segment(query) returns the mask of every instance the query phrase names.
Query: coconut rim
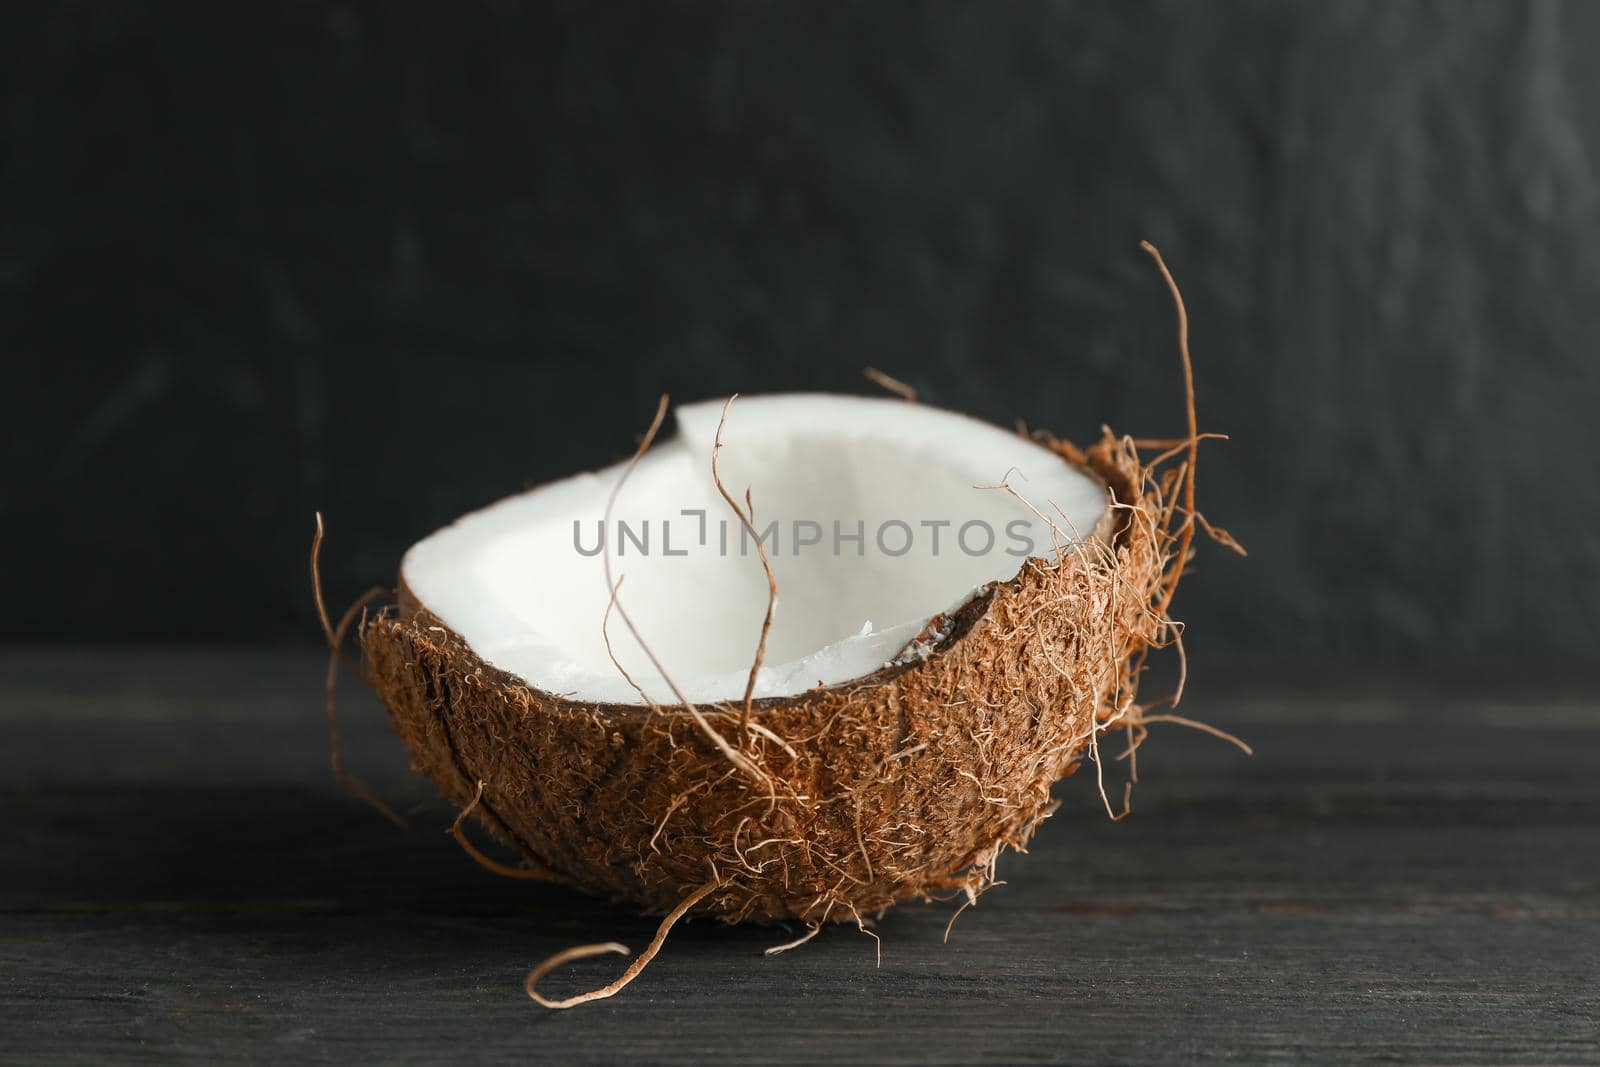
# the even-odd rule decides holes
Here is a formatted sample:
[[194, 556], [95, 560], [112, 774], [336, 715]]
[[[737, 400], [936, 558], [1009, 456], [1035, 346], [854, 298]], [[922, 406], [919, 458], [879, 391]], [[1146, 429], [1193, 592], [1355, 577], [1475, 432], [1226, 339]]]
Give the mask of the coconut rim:
[[[938, 635], [926, 653], [904, 662], [891, 661], [869, 673], [832, 683], [813, 686], [797, 694], [751, 698], [751, 713], [773, 714], [804, 705], [822, 693], [847, 692], [878, 687], [943, 655], [964, 639], [1003, 593], [1018, 591], [1029, 569], [1064, 566], [1070, 546], [1063, 546], [1054, 559], [1047, 556], [1027, 556], [1010, 579], [987, 582], [954, 610], [930, 615], [902, 650], [926, 639], [931, 630]], [[600, 714], [617, 724], [643, 722], [660, 713], [688, 714], [687, 705], [673, 701], [648, 704], [579, 700], [541, 688], [520, 675], [497, 666], [478, 653], [464, 637], [432, 612], [408, 585], [402, 568], [397, 577], [394, 603], [367, 626], [385, 618], [394, 623], [417, 625], [444, 637], [450, 655], [463, 657], [473, 665], [474, 671], [502, 688], [519, 689], [536, 695], [538, 708], [547, 714]], [[1084, 451], [1064, 440], [1019, 433], [1020, 439], [1093, 479], [1106, 491], [1111, 501], [1088, 536], [1072, 543], [1098, 541], [1114, 547], [1130, 524], [1125, 508], [1139, 506], [1139, 490], [1113, 462], [1099, 459], [1094, 450]], [[718, 710], [744, 704], [738, 696], [696, 703]], [[995, 424], [971, 415], [942, 408], [936, 409], [992, 428]], [[512, 496], [534, 493], [557, 482], [559, 478], [536, 484]], [[484, 506], [491, 508], [508, 496]], [[1104, 439], [1115, 440], [1107, 429]]]

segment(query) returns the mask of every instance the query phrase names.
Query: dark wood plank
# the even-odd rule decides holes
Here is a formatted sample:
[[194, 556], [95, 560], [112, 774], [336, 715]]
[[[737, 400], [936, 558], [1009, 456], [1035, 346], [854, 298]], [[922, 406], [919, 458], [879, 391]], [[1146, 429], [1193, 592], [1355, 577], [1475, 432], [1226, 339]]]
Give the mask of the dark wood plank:
[[[297, 653], [157, 653], [7, 653], [0, 660], [0, 806], [0, 1060], [17, 1063], [282, 1061], [784, 1063], [1347, 1061], [1522, 1063], [1600, 1061], [1600, 706], [1578, 689], [1352, 680], [1318, 688], [1215, 681], [1195, 687], [1186, 710], [1249, 735], [1259, 754], [1248, 761], [1214, 740], [1173, 729], [1144, 748], [1133, 817], [1109, 824], [1085, 775], [1062, 785], [1063, 810], [1043, 829], [1032, 854], [1003, 860], [1005, 879], [940, 942], [950, 906], [898, 908], [882, 923], [883, 966], [871, 940], [842, 927], [781, 958], [760, 955], [783, 931], [694, 923], [677, 930], [652, 968], [618, 998], [573, 1012], [544, 1013], [520, 994], [529, 964], [570, 943], [615, 938], [639, 946], [655, 924], [564, 890], [499, 881], [477, 869], [441, 832], [451, 816], [404, 767], [404, 756], [365, 694], [348, 693], [350, 760], [384, 795], [415, 809], [415, 829], [403, 834], [333, 787], [327, 772], [317, 658]], [[619, 961], [610, 957], [549, 978], [550, 989], [576, 989], [611, 977]]]

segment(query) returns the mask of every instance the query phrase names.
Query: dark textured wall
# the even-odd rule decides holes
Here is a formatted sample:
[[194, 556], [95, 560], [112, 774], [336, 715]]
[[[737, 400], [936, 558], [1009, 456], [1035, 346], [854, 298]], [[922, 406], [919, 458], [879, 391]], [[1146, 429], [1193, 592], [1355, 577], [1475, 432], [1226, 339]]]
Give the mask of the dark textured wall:
[[1600, 192], [1593, 167], [1600, 142], [1600, 4], [1371, 2], [1065, 4], [340, 5], [8, 4], [0, 21], [0, 341], [8, 393], [0, 535], [9, 638], [310, 637], [305, 554], [313, 508], [329, 513], [335, 595], [390, 577], [403, 546], [467, 507], [625, 453], [662, 389], [680, 397], [793, 388], [871, 391], [859, 370], [869, 363], [908, 379], [932, 402], [1088, 437], [1102, 423], [1153, 436], [1181, 428], [1170, 306], [1137, 241], [1162, 245], [1192, 305], [1204, 427], [1234, 435], [1203, 457], [1202, 504], [1254, 550], [1247, 562], [1206, 555], [1180, 607], [1217, 654], [1581, 660], [1599, 639]]

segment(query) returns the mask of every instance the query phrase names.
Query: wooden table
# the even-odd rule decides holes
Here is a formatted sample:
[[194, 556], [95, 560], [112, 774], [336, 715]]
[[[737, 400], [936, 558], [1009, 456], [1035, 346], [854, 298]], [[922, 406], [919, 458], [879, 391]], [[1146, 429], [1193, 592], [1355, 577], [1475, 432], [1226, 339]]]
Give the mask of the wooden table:
[[[762, 957], [783, 930], [682, 925], [644, 975], [616, 999], [561, 1014], [540, 1010], [521, 994], [529, 965], [570, 944], [615, 938], [638, 948], [655, 924], [565, 890], [496, 879], [472, 864], [442, 832], [452, 814], [414, 777], [370, 696], [347, 686], [349, 761], [383, 795], [414, 810], [413, 830], [401, 833], [330, 782], [319, 692], [321, 659], [306, 652], [12, 651], [0, 655], [4, 836], [0, 840], [0, 1061], [36, 1065], [96, 1062], [945, 1063], [1279, 1061], [1600, 1062], [1600, 702], [1581, 686], [1560, 687], [1531, 674], [1494, 683], [1195, 679], [1185, 711], [1246, 735], [1258, 750], [1249, 760], [1216, 740], [1170, 727], [1145, 745], [1132, 817], [1110, 824], [1086, 774], [1061, 784], [1062, 809], [1041, 831], [1032, 854], [1002, 860], [1003, 879], [940, 943], [951, 905], [900, 907], [882, 923], [882, 966], [871, 939], [841, 927], [782, 957]], [[609, 980], [622, 960], [609, 957], [579, 963], [546, 980], [553, 995]]]

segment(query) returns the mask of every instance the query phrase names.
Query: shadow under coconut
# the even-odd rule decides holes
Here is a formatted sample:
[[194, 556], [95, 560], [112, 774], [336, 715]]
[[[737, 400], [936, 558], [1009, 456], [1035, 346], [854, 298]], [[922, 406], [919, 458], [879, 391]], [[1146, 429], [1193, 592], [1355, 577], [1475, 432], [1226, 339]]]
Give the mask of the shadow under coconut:
[[[254, 958], [258, 970], [302, 982], [311, 977], [340, 982], [366, 973], [443, 989], [485, 987], [520, 998], [520, 980], [538, 960], [574, 944], [616, 940], [637, 951], [647, 943], [659, 921], [568, 888], [496, 877], [475, 865], [446, 833], [453, 814], [439, 802], [412, 816], [410, 830], [398, 830], [355, 799], [329, 791], [271, 787], [118, 790], [115, 799], [91, 787], [11, 796], [17, 862], [0, 887], [0, 912], [53, 916], [96, 936], [79, 949], [85, 971], [115, 971], [124, 952], [140, 959], [187, 944], [220, 962], [224, 957]], [[698, 961], [698, 967], [760, 968], [763, 950], [803, 933], [799, 927], [731, 927], [704, 918], [678, 924], [653, 968], [674, 959]], [[570, 964], [541, 984], [561, 993], [602, 985], [627, 965], [618, 955]], [[874, 944], [851, 927], [812, 943], [830, 940], [867, 970], [873, 969]], [[929, 915], [930, 933], [942, 920]]]

